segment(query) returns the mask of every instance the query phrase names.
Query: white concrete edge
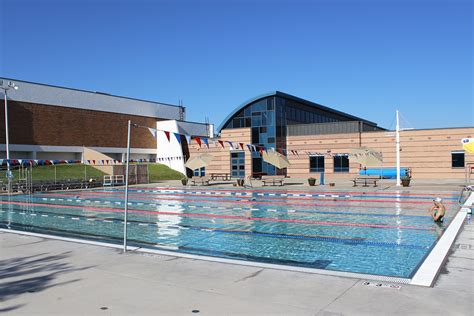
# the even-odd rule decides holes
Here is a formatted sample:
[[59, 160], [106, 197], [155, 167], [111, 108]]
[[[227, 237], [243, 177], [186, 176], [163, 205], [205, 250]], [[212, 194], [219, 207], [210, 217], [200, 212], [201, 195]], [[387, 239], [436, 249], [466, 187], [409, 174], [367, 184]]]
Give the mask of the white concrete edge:
[[429, 287], [433, 286], [436, 279], [441, 269], [447, 258], [449, 251], [458, 235], [470, 208], [474, 200], [474, 193], [471, 194], [463, 206], [452, 221], [440, 239], [415, 274], [410, 283], [412, 285], [424, 286]]
[[[282, 265], [249, 261], [230, 259], [183, 253], [178, 252], [154, 249], [127, 246], [127, 251], [160, 255], [198, 260], [253, 267], [269, 269], [295, 272], [316, 274], [330, 276], [379, 281], [408, 284], [411, 279], [376, 275], [354, 273], [313, 268], [308, 268]], [[0, 229], [0, 233], [7, 233], [23, 235], [56, 240], [79, 243], [118, 249], [123, 249], [122, 245], [99, 242], [42, 234], [6, 229]]]

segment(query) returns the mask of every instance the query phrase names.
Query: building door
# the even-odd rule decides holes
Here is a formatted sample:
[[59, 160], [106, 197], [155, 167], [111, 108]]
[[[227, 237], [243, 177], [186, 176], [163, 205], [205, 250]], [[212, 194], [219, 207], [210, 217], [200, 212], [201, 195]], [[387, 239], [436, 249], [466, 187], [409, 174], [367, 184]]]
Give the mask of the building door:
[[237, 178], [244, 178], [245, 176], [245, 152], [241, 151], [237, 151], [239, 152], [232, 152], [230, 153], [231, 157], [231, 176]]

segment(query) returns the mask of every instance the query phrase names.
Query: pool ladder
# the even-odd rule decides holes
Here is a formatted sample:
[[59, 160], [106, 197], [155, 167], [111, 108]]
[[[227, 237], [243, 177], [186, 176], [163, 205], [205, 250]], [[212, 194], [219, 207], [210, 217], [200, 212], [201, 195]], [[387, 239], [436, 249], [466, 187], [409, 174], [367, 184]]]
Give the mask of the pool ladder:
[[458, 200], [458, 204], [461, 206], [463, 206], [466, 201], [469, 197], [474, 191], [474, 185], [468, 185], [463, 188], [461, 192]]

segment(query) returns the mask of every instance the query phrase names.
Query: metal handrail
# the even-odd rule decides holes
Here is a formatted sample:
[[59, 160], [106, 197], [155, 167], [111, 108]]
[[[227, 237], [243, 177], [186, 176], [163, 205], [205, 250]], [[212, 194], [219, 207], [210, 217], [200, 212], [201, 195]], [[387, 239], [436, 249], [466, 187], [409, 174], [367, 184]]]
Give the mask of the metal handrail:
[[461, 206], [465, 203], [470, 194], [467, 194], [466, 198], [463, 198], [466, 191], [467, 192], [469, 193], [474, 192], [474, 185], [469, 185], [467, 186], [466, 186], [462, 189], [458, 200], [458, 204]]

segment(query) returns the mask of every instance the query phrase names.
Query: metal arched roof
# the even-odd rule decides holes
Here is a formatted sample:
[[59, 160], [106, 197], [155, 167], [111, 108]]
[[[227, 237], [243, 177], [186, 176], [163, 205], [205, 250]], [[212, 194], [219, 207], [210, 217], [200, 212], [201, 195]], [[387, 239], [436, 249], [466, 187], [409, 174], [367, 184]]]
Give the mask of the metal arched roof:
[[306, 100], [278, 91], [274, 91], [259, 95], [246, 101], [235, 108], [223, 121], [219, 126], [216, 131], [217, 135], [225, 125], [227, 125], [229, 121], [233, 119], [236, 114], [246, 107], [250, 105], [255, 102], [270, 96], [277, 96], [285, 98], [296, 101], [303, 104], [323, 110], [329, 112], [340, 115], [354, 121], [362, 121], [370, 125], [377, 126], [377, 124], [373, 122], [339, 111], [316, 103]]

